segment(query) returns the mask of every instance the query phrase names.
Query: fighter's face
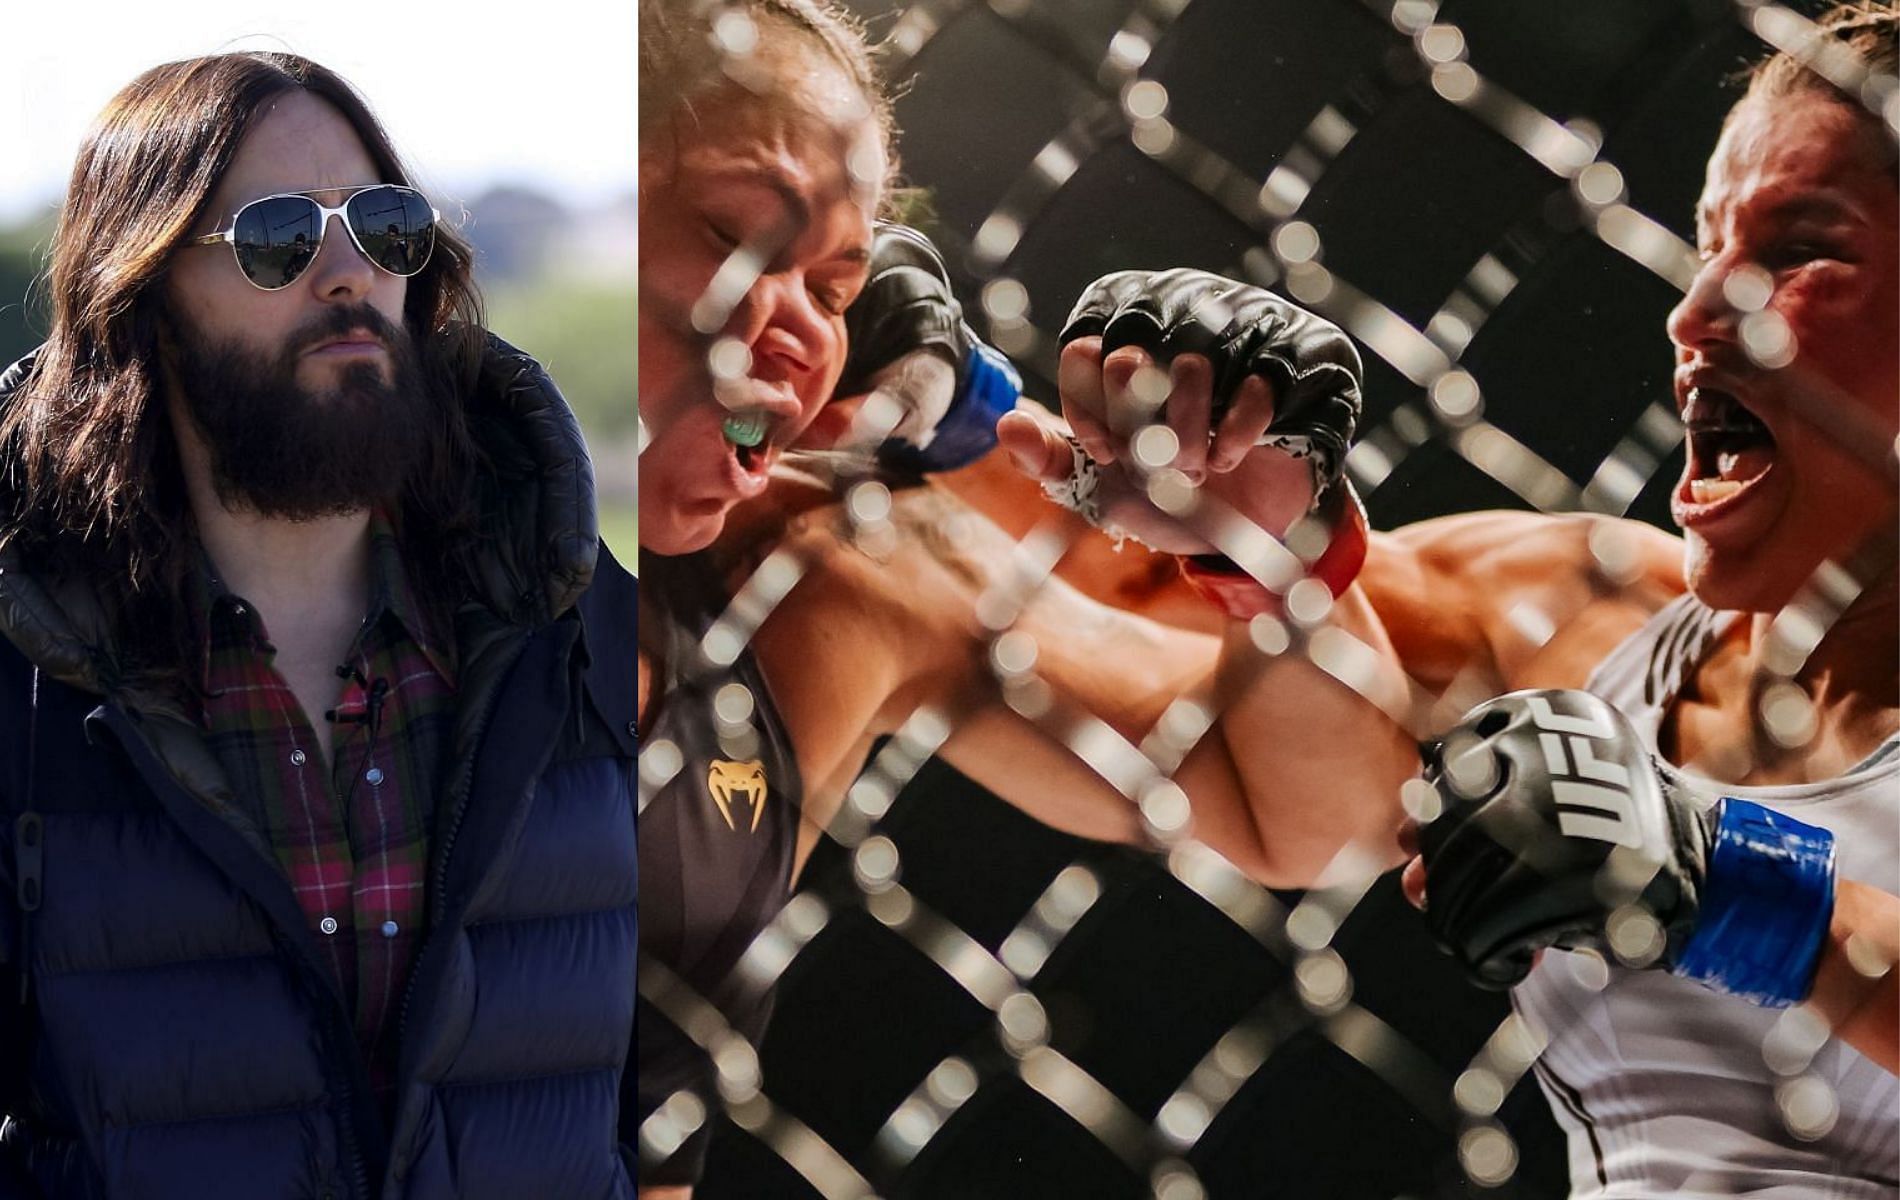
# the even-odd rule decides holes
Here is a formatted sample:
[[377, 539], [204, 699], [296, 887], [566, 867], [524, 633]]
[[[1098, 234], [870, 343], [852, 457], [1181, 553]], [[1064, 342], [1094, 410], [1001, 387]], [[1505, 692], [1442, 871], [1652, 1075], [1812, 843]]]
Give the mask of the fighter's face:
[[[844, 311], [862, 288], [884, 159], [879, 135], [868, 117], [840, 129], [779, 104], [745, 101], [701, 105], [699, 121], [676, 143], [642, 156], [640, 222], [640, 413], [649, 436], [639, 470], [642, 548], [669, 554], [701, 549], [717, 536], [732, 505], [763, 492], [771, 465], [825, 404], [844, 366]], [[800, 82], [815, 93], [804, 113], [834, 114], [863, 108], [863, 99], [843, 73], [822, 66]], [[720, 298], [722, 289], [757, 272], [757, 278], [741, 293]]]
[[1900, 422], [1900, 245], [1896, 232], [1897, 186], [1877, 133], [1843, 104], [1815, 93], [1744, 102], [1732, 115], [1710, 162], [1697, 219], [1703, 267], [1667, 325], [1677, 350], [1676, 397], [1689, 429], [1687, 467], [1674, 498], [1673, 512], [1685, 531], [1688, 583], [1700, 598], [1716, 608], [1771, 612], [1786, 604], [1822, 561], [1843, 559], [1873, 532], [1894, 528], [1897, 504], [1893, 481], [1877, 462], [1891, 451]]

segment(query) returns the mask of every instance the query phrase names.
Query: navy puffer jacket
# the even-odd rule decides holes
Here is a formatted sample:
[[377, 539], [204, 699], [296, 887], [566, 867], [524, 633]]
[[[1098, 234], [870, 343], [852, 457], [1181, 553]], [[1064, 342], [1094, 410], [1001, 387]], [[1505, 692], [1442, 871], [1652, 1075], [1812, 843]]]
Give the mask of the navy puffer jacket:
[[[431, 846], [429, 928], [403, 1002], [398, 1102], [388, 1127], [373, 1101], [347, 1009], [267, 842], [234, 805], [218, 764], [175, 699], [118, 685], [113, 642], [86, 590], [36, 575], [0, 549], [0, 1012], [0, 1198], [42, 1200], [600, 1199], [633, 1195], [616, 1119], [635, 1003], [634, 581], [597, 545], [592, 474], [571, 411], [534, 361], [494, 341], [468, 410], [484, 460], [481, 590], [456, 612], [461, 709]], [[18, 366], [0, 384], [0, 406], [25, 374]]]

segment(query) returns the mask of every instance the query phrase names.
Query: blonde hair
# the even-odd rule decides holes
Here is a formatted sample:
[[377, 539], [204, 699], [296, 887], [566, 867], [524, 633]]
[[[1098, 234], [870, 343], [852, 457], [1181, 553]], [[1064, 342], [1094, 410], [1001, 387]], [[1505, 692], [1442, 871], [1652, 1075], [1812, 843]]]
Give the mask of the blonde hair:
[[694, 117], [694, 101], [721, 87], [743, 87], [764, 101], [773, 94], [786, 75], [809, 59], [793, 51], [815, 52], [843, 73], [864, 97], [894, 175], [894, 123], [891, 95], [877, 69], [862, 27], [854, 17], [824, 0], [641, 0], [639, 44], [639, 129], [642, 151], [677, 140], [678, 122]]
[[1866, 95], [1854, 94], [1867, 71], [1893, 78], [1900, 70], [1896, 61], [1900, 46], [1900, 22], [1893, 0], [1863, 0], [1836, 5], [1814, 22], [1820, 37], [1797, 52], [1782, 50], [1760, 61], [1748, 72], [1745, 99], [1781, 99], [1804, 93], [1816, 93], [1847, 103], [1879, 120], [1869, 109]]

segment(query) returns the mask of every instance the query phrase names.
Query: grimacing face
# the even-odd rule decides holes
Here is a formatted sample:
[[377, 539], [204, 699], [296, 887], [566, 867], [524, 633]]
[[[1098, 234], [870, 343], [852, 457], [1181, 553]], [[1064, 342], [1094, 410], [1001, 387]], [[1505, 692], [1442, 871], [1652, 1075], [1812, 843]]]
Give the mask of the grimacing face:
[[[697, 122], [668, 145], [643, 152], [640, 164], [640, 414], [649, 438], [639, 465], [641, 547], [665, 555], [699, 550], [716, 539], [733, 505], [763, 493], [772, 466], [829, 399], [845, 361], [844, 311], [864, 286], [877, 188], [859, 180], [883, 178], [881, 136], [868, 116], [841, 130], [801, 114], [865, 111], [863, 96], [841, 70], [809, 62], [793, 90], [776, 103], [722, 93], [695, 103]], [[777, 247], [719, 329], [695, 329], [693, 307], [741, 247]]]
[[[1689, 430], [1687, 464], [1671, 505], [1685, 536], [1685, 578], [1698, 597], [1715, 608], [1771, 613], [1786, 604], [1824, 559], [1842, 560], [1871, 536], [1894, 527], [1899, 506], [1892, 479], [1844, 443], [1837, 418], [1848, 417], [1889, 448], [1900, 428], [1900, 242], [1896, 232], [1897, 193], [1891, 157], [1863, 115], [1827, 95], [1805, 92], [1773, 100], [1745, 99], [1732, 113], [1711, 159], [1696, 218], [1702, 270], [1667, 322], [1677, 359], [1674, 393]], [[1765, 302], [1765, 315], [1749, 321], [1736, 302]], [[1775, 316], [1791, 338], [1792, 354], [1779, 344]]]
[[[314, 262], [289, 286], [271, 293], [258, 289], [243, 276], [228, 244], [187, 247], [175, 254], [167, 280], [167, 301], [177, 320], [207, 341], [244, 348], [259, 356], [277, 357], [301, 331], [320, 327], [327, 314], [339, 306], [371, 306], [395, 328], [402, 328], [407, 280], [376, 267], [358, 251], [338, 217], [331, 219]], [[383, 181], [356, 132], [336, 108], [310, 93], [298, 90], [279, 96], [249, 130], [191, 235], [209, 234], [224, 226], [244, 203], [272, 194], [349, 188]], [[334, 388], [350, 368], [369, 363], [387, 380], [391, 378], [389, 351], [378, 338], [326, 335], [299, 349], [295, 381], [313, 394]], [[318, 194], [326, 205], [340, 203], [341, 190]]]

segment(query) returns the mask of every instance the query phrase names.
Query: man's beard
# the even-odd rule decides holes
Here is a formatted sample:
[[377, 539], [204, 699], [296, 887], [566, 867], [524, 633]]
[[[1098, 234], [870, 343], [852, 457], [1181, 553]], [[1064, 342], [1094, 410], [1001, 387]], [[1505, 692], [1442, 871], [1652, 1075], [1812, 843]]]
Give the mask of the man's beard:
[[[307, 521], [394, 503], [428, 446], [434, 413], [411, 337], [368, 305], [336, 309], [298, 329], [275, 356], [207, 338], [190, 328], [177, 328], [175, 369], [186, 410], [208, 448], [213, 486], [222, 504], [273, 518]], [[387, 348], [388, 377], [375, 362], [350, 362], [331, 386], [316, 391], [299, 384], [296, 375], [302, 352], [319, 342], [359, 330], [374, 334]]]

